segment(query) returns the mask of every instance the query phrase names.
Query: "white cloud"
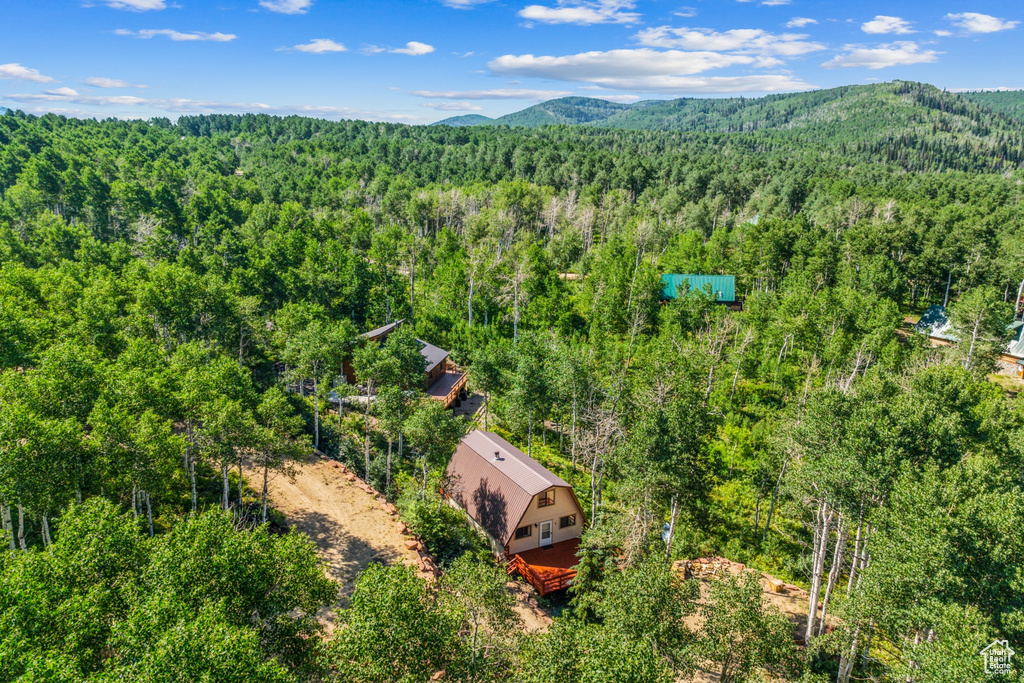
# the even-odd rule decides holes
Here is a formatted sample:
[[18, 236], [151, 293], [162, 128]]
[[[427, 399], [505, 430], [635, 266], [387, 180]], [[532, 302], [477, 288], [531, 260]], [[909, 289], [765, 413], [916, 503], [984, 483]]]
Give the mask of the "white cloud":
[[[784, 6], [790, 4], [791, 0], [761, 0], [760, 5], [763, 6]], [[756, 0], [738, 0], [736, 1], [746, 3], [755, 1]]]
[[743, 64], [751, 64], [755, 61], [753, 57], [742, 55], [725, 55], [713, 52], [685, 52], [676, 50], [662, 51], [641, 48], [604, 51], [594, 51], [564, 56], [504, 55], [493, 60], [488, 64], [492, 71], [501, 75], [538, 77], [566, 81], [599, 82], [598, 79], [654, 75], [691, 75], [711, 69]]
[[953, 35], [952, 31], [944, 30], [933, 30], [934, 35], [941, 37], [948, 37]]
[[869, 34], [908, 34], [916, 32], [911, 27], [911, 23], [899, 17], [883, 15], [878, 15], [872, 20], [864, 23], [861, 27], [862, 31]]
[[755, 61], [753, 65], [756, 68], [772, 68], [782, 66], [786, 63], [784, 61], [775, 57], [765, 56], [759, 56]]
[[[114, 105], [136, 105], [156, 101], [138, 97], [125, 95], [117, 96], [83, 96], [55, 90], [40, 94], [15, 94], [4, 96], [8, 99], [23, 102], [33, 102], [37, 101], [48, 102], [60, 102], [103, 106]], [[61, 91], [71, 90], [62, 88]]]
[[370, 55], [385, 53], [396, 54], [401, 54], [413, 56], [419, 56], [431, 53], [435, 51], [434, 47], [430, 45], [415, 41], [410, 41], [402, 48], [388, 48], [376, 45], [366, 45], [360, 50], [363, 54]]
[[957, 26], [970, 33], [992, 33], [1015, 28], [1021, 22], [1008, 20], [974, 12], [967, 12], [946, 14], [945, 18]]
[[306, 14], [313, 3], [313, 0], [260, 0], [259, 5], [264, 8], [272, 12], [287, 14]]
[[697, 9], [693, 7], [688, 6], [684, 6], [671, 13], [677, 16], [685, 18], [690, 18], [695, 17], [698, 13]]
[[502, 75], [524, 76], [594, 84], [611, 89], [639, 92], [666, 93], [683, 93], [771, 92], [782, 90], [796, 90], [809, 88], [807, 84], [786, 74], [730, 77], [691, 77], [709, 69], [738, 65], [755, 65], [759, 59], [755, 56], [712, 52], [659, 51], [642, 48], [583, 53], [563, 56], [505, 55], [489, 62], [492, 72]]
[[150, 39], [157, 36], [165, 36], [169, 38], [173, 41], [185, 41], [187, 42], [196, 41], [230, 42], [238, 37], [234, 34], [197, 32], [185, 33], [170, 29], [146, 29], [138, 31], [133, 31], [126, 29], [116, 29], [114, 34], [124, 36], [132, 36], [143, 39]]
[[105, 5], [114, 9], [136, 11], [163, 10], [167, 6], [165, 0], [104, 0]]
[[403, 54], [413, 56], [419, 56], [431, 53], [436, 50], [433, 46], [423, 43], [415, 41], [409, 41], [404, 48], [392, 49], [388, 51], [395, 54]]
[[766, 75], [722, 77], [650, 76], [635, 78], [618, 78], [612, 77], [593, 80], [606, 88], [651, 93], [694, 94], [719, 94], [744, 93], [783, 92], [812, 89], [812, 86], [787, 74], [772, 74]]
[[904, 41], [872, 48], [866, 48], [853, 45], [846, 45], [847, 53], [837, 56], [831, 60], [822, 64], [823, 68], [856, 68], [879, 69], [894, 66], [936, 62], [941, 52], [926, 50], [922, 51], [915, 42]]
[[635, 37], [644, 46], [690, 50], [722, 51], [748, 53], [763, 55], [777, 55], [794, 56], [825, 49], [825, 44], [803, 41], [807, 36], [803, 34], [772, 34], [760, 29], [736, 29], [720, 32], [703, 28], [672, 28], [663, 26], [640, 31]]
[[488, 90], [450, 91], [414, 91], [413, 94], [419, 97], [439, 99], [476, 100], [509, 99], [536, 100], [545, 100], [572, 95], [571, 91], [563, 91], [528, 89], [492, 89]]
[[624, 11], [634, 9], [635, 3], [631, 0], [558, 0], [557, 7], [530, 5], [521, 10], [518, 14], [522, 18], [549, 24], [568, 24], [587, 25], [611, 23], [634, 23], [640, 19], [639, 13]]
[[123, 80], [101, 77], [92, 77], [85, 79], [84, 84], [99, 88], [146, 88], [147, 86], [129, 83]]
[[[232, 112], [256, 112], [274, 114], [299, 114], [384, 120], [418, 120], [417, 116], [342, 107], [307, 105], [270, 105], [263, 103], [224, 102], [178, 98], [158, 99], [124, 95], [106, 96], [83, 96], [68, 88], [62, 88], [42, 94], [8, 94], [5, 98], [16, 102], [69, 104], [104, 107], [120, 107], [122, 116], [131, 109], [145, 109], [173, 113], [197, 113], [223, 111]], [[109, 113], [86, 113], [82, 110], [57, 109], [47, 105], [42, 111], [76, 111], [76, 115], [90, 115], [109, 116]]]
[[627, 104], [640, 99], [640, 97], [636, 95], [611, 95], [599, 94], [594, 96], [595, 98], [613, 102]]
[[441, 102], [439, 103], [423, 103], [422, 106], [441, 111], [481, 111], [483, 107], [467, 102]]
[[53, 78], [43, 75], [36, 69], [27, 68], [18, 63], [9, 63], [7, 64], [0, 64], [0, 80], [23, 80], [43, 83], [54, 82]]
[[788, 28], [802, 28], [808, 25], [816, 24], [820, 23], [816, 19], [803, 17], [794, 17], [784, 25]]
[[317, 54], [344, 52], [347, 48], [342, 44], [329, 39], [319, 38], [313, 40], [307, 44], [300, 44], [294, 45], [291, 49], [302, 52]]

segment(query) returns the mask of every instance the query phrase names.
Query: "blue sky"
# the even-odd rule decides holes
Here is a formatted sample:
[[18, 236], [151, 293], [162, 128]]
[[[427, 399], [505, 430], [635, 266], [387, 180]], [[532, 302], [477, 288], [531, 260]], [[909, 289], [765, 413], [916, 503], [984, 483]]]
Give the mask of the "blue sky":
[[754, 95], [898, 79], [920, 80], [951, 89], [1024, 88], [1020, 42], [1024, 37], [1024, 3], [1016, 0], [446, 0], [3, 0], [0, 25], [0, 105], [36, 113], [52, 111], [74, 116], [144, 118], [208, 112], [259, 112], [424, 123], [459, 114], [501, 115], [555, 97], [580, 94], [621, 102], [688, 96]]

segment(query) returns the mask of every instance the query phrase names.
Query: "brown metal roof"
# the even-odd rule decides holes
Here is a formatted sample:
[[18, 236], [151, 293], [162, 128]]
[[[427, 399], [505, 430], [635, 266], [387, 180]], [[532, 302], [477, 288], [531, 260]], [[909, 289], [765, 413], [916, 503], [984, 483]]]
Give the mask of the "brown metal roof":
[[[476, 452], [487, 459], [490, 464], [504, 473], [532, 496], [552, 487], [569, 487], [570, 485], [501, 437], [491, 432], [476, 430], [462, 439]], [[495, 451], [500, 453], [500, 460], [494, 460]]]
[[516, 527], [529, 507], [534, 496], [553, 487], [571, 487], [568, 483], [547, 470], [538, 463], [494, 433], [477, 430], [463, 437], [447, 468], [449, 495], [496, 540], [503, 545], [508, 543]]

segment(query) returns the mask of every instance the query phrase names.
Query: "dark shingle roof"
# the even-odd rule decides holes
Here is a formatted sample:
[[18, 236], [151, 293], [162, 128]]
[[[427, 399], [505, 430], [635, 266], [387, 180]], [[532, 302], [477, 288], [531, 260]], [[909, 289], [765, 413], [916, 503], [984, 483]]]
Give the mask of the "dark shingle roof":
[[368, 339], [372, 339], [388, 335], [404, 323], [404, 319], [399, 319], [392, 323], [376, 328], [365, 333], [361, 336]]
[[[417, 338], [417, 341], [420, 345], [420, 351], [426, 361], [425, 372], [429, 373], [439, 364], [445, 361], [449, 354], [448, 352], [436, 346]], [[387, 325], [382, 326], [369, 331], [360, 336], [366, 339], [374, 339], [385, 337], [404, 324], [405, 319], [399, 319]]]
[[420, 353], [426, 360], [425, 372], [429, 373], [440, 363], [444, 362], [449, 355], [448, 352], [425, 341], [416, 339], [421, 344]]

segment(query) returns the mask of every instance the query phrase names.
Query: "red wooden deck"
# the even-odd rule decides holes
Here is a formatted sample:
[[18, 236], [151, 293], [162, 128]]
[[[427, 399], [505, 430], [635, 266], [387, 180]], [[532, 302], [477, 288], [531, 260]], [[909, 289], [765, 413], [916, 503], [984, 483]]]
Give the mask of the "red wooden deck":
[[552, 592], [566, 588], [571, 584], [577, 573], [574, 568], [578, 563], [577, 551], [580, 541], [579, 537], [545, 547], [533, 549], [514, 555], [507, 565], [509, 575], [517, 572], [532, 585], [544, 596]]

